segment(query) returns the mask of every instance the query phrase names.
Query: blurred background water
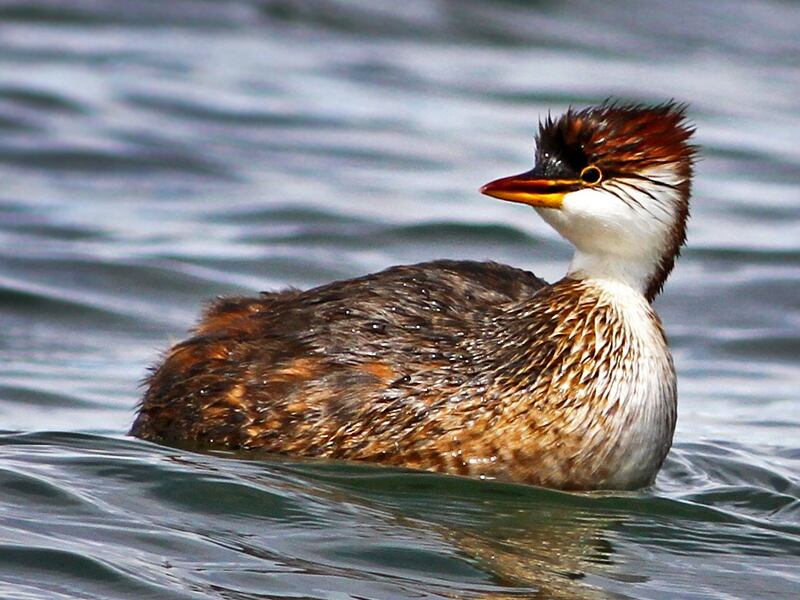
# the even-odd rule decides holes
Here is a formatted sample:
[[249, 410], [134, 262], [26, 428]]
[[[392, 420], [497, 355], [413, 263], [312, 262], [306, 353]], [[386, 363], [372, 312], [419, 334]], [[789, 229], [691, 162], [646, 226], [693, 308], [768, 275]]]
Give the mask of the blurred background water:
[[[324, 598], [795, 598], [800, 592], [800, 94], [800, 4], [788, 1], [639, 1], [319, 0], [69, 0], [0, 0], [0, 429], [0, 595], [4, 598]], [[481, 183], [530, 167], [537, 120], [548, 112], [594, 103], [610, 96], [647, 103], [673, 98], [688, 102], [704, 157], [698, 165], [689, 245], [657, 305], [673, 345], [679, 374], [680, 412], [675, 446], [654, 488], [635, 493], [581, 495], [348, 464], [198, 455], [125, 438], [148, 364], [189, 328], [206, 298], [293, 285], [302, 287], [432, 258], [493, 259], [533, 270], [551, 281], [563, 273], [570, 249], [530, 211], [478, 195]]]

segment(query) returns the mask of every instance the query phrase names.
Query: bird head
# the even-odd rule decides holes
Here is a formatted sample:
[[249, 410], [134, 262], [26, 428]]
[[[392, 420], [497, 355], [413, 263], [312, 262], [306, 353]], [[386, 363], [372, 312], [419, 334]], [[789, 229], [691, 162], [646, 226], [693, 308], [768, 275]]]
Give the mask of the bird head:
[[654, 106], [609, 103], [581, 110], [571, 109], [556, 119], [549, 117], [540, 124], [536, 142], [535, 167], [525, 173], [492, 181], [481, 188], [482, 193], [501, 199], [533, 206], [541, 216], [577, 248], [569, 274], [575, 277], [618, 279], [638, 289], [651, 301], [661, 289], [685, 240], [692, 171], [697, 148], [688, 142], [694, 130], [686, 121], [685, 105], [671, 102]]

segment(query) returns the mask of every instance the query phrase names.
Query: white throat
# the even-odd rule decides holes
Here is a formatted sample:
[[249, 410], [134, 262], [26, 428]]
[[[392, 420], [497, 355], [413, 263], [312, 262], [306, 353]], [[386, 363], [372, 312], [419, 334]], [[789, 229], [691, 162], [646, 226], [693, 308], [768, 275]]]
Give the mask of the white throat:
[[669, 166], [648, 169], [643, 173], [644, 179], [632, 179], [618, 178], [597, 186], [576, 191], [565, 195], [561, 208], [537, 208], [540, 216], [575, 246], [576, 251], [568, 274], [574, 278], [606, 280], [624, 284], [644, 295], [661, 267], [662, 262], [676, 251], [674, 244], [675, 229], [682, 218], [681, 206], [685, 206], [686, 200], [681, 197], [678, 185], [686, 179]]
[[644, 295], [655, 270], [658, 257], [630, 257], [610, 255], [603, 252], [587, 252], [577, 248], [567, 273], [569, 277], [579, 279], [605, 281], [623, 284]]

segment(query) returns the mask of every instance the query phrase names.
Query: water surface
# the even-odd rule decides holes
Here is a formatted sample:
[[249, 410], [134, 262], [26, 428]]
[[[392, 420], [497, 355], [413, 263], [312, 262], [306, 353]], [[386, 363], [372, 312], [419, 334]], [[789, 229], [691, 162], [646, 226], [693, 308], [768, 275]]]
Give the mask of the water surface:
[[[800, 587], [800, 174], [800, 6], [790, 2], [503, 2], [413, 0], [409, 2], [290, 1], [60, 2], [0, 2], [0, 426], [0, 596], [23, 599], [82, 598], [792, 598]], [[147, 368], [170, 342], [181, 338], [207, 298], [288, 286], [305, 287], [394, 265], [438, 258], [491, 259], [530, 269], [552, 281], [563, 273], [570, 249], [529, 210], [482, 197], [475, 190], [486, 181], [530, 167], [536, 121], [545, 114], [611, 97], [644, 102], [687, 100], [701, 146], [688, 247], [657, 305], [673, 345], [679, 376], [680, 413], [674, 448], [654, 488], [635, 493], [579, 495], [368, 466], [259, 457], [258, 461], [161, 447], [125, 437]]]

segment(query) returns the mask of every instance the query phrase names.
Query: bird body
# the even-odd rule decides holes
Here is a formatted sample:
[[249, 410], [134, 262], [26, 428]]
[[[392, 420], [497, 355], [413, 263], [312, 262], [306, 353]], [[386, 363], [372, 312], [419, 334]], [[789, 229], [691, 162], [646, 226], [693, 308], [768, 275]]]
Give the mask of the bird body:
[[[441, 261], [398, 267], [356, 279], [331, 283], [311, 290], [268, 293], [256, 298], [223, 298], [209, 308], [191, 338], [174, 346], [148, 381], [148, 389], [131, 433], [146, 439], [174, 443], [376, 462], [464, 475], [504, 479], [563, 489], [636, 488], [651, 484], [670, 447], [676, 419], [676, 388], [674, 367], [661, 324], [650, 303], [662, 286], [684, 239], [693, 152], [681, 108], [671, 104], [651, 107], [609, 105], [568, 114], [540, 126], [537, 166], [531, 172], [493, 182], [481, 190], [489, 195], [534, 206], [541, 216], [577, 247], [568, 275], [551, 286], [527, 271], [492, 263]], [[616, 150], [604, 155], [597, 147]]]

